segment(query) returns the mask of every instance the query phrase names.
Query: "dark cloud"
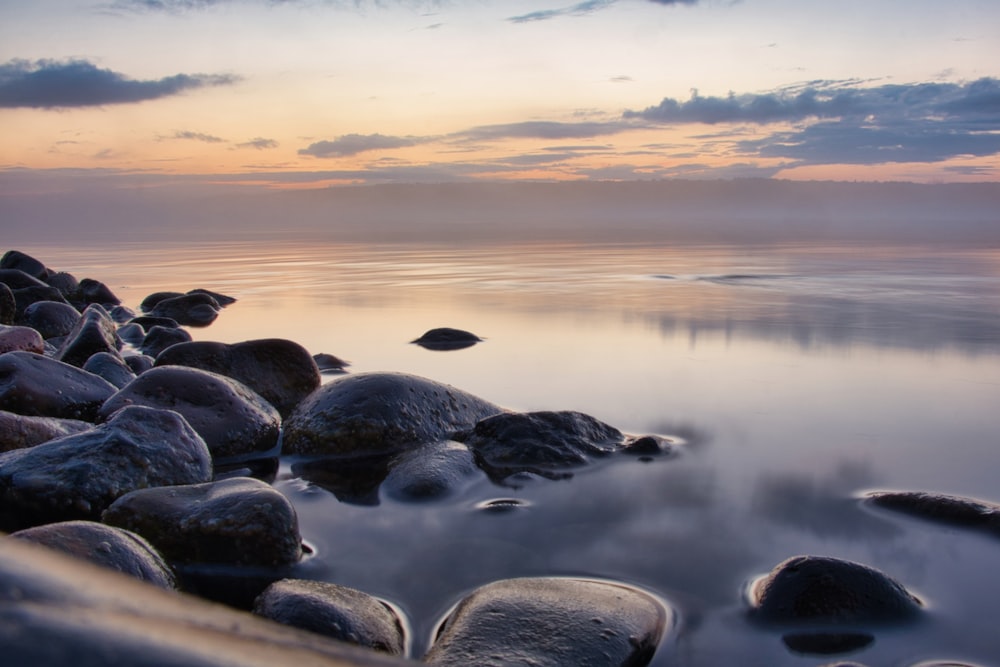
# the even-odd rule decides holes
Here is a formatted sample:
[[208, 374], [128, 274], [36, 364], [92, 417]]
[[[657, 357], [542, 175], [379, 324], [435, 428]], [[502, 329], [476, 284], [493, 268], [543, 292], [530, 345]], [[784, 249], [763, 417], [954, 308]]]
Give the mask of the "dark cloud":
[[7, 108], [27, 107], [34, 108], [63, 108], [135, 103], [179, 94], [185, 91], [210, 86], [231, 85], [240, 79], [231, 75], [180, 74], [153, 80], [134, 80], [114, 71], [102, 69], [84, 60], [57, 61], [53, 60], [12, 60], [0, 66], [0, 107]]
[[261, 150], [277, 148], [279, 144], [276, 140], [258, 137], [249, 141], [237, 144], [236, 145], [237, 148], [251, 148]]
[[584, 16], [605, 8], [615, 4], [618, 0], [588, 0], [565, 8], [548, 10], [542, 10], [529, 13], [508, 18], [507, 20], [513, 23], [526, 23], [547, 20], [564, 16]]
[[306, 148], [298, 151], [300, 155], [307, 155], [315, 157], [342, 157], [355, 155], [364, 152], [375, 150], [393, 149], [413, 146], [428, 140], [415, 137], [401, 137], [378, 134], [363, 135], [359, 134], [348, 134], [331, 141], [327, 140], [315, 142]]

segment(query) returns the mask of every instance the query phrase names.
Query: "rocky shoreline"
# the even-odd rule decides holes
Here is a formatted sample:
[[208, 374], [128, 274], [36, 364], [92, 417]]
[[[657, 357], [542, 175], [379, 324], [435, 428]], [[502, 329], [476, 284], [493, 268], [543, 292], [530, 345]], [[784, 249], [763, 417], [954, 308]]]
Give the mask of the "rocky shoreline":
[[[381, 492], [412, 504], [440, 498], [478, 477], [504, 487], [525, 476], [559, 480], [607, 457], [666, 458], [684, 455], [678, 444], [660, 435], [629, 435], [586, 414], [570, 411], [514, 412], [449, 385], [402, 373], [351, 373], [323, 383], [320, 368], [343, 371], [344, 362], [280, 338], [228, 344], [193, 340], [185, 327], [208, 327], [234, 299], [206, 289], [150, 294], [133, 312], [102, 282], [52, 270], [33, 257], [11, 249], [0, 260], [0, 531], [0, 627], [7, 665], [271, 664], [363, 665], [424, 663], [447, 665], [645, 665], [663, 643], [676, 642], [682, 615], [663, 594], [609, 581], [564, 577], [517, 578], [493, 582], [470, 593], [446, 618], [426, 655], [410, 655], [407, 618], [389, 601], [337, 584], [291, 578], [288, 571], [308, 555], [293, 505], [272, 485], [280, 460], [290, 461], [293, 474], [349, 503], [376, 503]], [[775, 629], [794, 653], [837, 657], [872, 643], [879, 629], [919, 623], [925, 605], [901, 583], [865, 565], [821, 556], [791, 556], [754, 584], [745, 598], [745, 622]], [[970, 499], [898, 492], [871, 496], [872, 505], [995, 534], [1000, 509]], [[437, 351], [462, 349], [482, 340], [470, 333], [442, 327], [412, 342]]]

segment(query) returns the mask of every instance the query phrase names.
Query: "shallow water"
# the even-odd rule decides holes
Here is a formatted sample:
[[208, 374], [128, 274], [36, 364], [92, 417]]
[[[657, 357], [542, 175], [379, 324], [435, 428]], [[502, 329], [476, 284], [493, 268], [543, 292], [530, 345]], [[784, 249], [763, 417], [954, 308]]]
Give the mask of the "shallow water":
[[[233, 341], [280, 336], [351, 361], [350, 371], [406, 371], [451, 384], [514, 410], [567, 409], [586, 412], [629, 433], [663, 433], [681, 443], [677, 455], [645, 463], [626, 457], [603, 462], [564, 480], [525, 479], [516, 489], [477, 481], [436, 502], [403, 503], [384, 495], [377, 506], [350, 505], [282, 468], [277, 485], [297, 506], [303, 535], [316, 551], [298, 574], [349, 585], [388, 599], [410, 615], [413, 655], [421, 656], [439, 619], [468, 590], [496, 579], [525, 575], [576, 575], [626, 582], [664, 597], [678, 612], [679, 621], [653, 660], [655, 665], [816, 665], [847, 658], [875, 667], [944, 659], [980, 665], [1000, 664], [1000, 577], [994, 575], [1000, 541], [867, 507], [859, 500], [866, 491], [891, 489], [943, 492], [1000, 502], [1000, 250], [975, 248], [748, 246], [343, 246], [323, 244], [122, 245], [114, 249], [42, 245], [18, 248], [61, 270], [105, 281], [132, 308], [153, 291], [203, 287], [239, 297], [210, 328], [191, 330], [196, 339]], [[742, 595], [746, 582], [797, 553], [859, 560], [898, 579], [926, 603], [926, 619], [914, 627], [870, 629], [875, 641], [855, 652], [824, 656], [798, 654], [783, 643], [781, 633], [749, 625]], [[428, 351], [407, 342], [440, 325], [465, 329], [487, 339], [472, 348], [448, 352]]]

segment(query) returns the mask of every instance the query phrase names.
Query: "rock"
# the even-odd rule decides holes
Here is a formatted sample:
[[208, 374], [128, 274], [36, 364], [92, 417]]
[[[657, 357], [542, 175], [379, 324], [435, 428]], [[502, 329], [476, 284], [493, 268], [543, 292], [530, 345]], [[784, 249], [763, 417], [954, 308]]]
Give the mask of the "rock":
[[608, 455], [622, 447], [625, 438], [620, 431], [585, 414], [569, 411], [554, 412], [547, 411], [527, 413], [502, 413], [483, 419], [469, 433], [456, 436], [475, 452], [479, 464], [495, 479], [521, 472], [529, 472], [552, 478], [567, 477], [566, 469], [586, 464], [591, 457]]
[[23, 351], [41, 354], [45, 349], [44, 340], [40, 333], [31, 327], [0, 325], [0, 354], [13, 351]]
[[119, 497], [104, 513], [102, 521], [138, 533], [148, 540], [170, 561], [178, 563], [206, 563], [245, 566], [283, 566], [297, 563], [302, 553], [296, 513], [290, 502], [271, 486], [257, 479], [238, 477], [215, 482], [137, 490]]
[[87, 521], [69, 521], [34, 527], [12, 533], [10, 537], [31, 542], [127, 575], [161, 588], [170, 590], [175, 588], [174, 575], [162, 557], [146, 540], [132, 532], [99, 523]]
[[150, 356], [142, 354], [135, 354], [131, 355], [124, 355], [123, 360], [130, 369], [137, 375], [144, 373], [152, 368], [155, 360]]
[[80, 288], [80, 283], [73, 275], [65, 272], [56, 272], [47, 277], [44, 281], [52, 287], [56, 288], [64, 297], [68, 299], [79, 292]]
[[118, 324], [123, 324], [130, 321], [136, 317], [136, 313], [129, 308], [121, 305], [116, 305], [109, 310], [109, 315], [112, 319], [112, 320]]
[[415, 376], [398, 373], [368, 373], [338, 379], [317, 389], [299, 405], [285, 422], [283, 440], [283, 451], [289, 454], [355, 456], [368, 456], [395, 453], [413, 445], [451, 437], [454, 432], [469, 428], [482, 418], [501, 412], [500, 408], [477, 397], [450, 386]]
[[126, 343], [135, 347], [139, 347], [145, 338], [146, 332], [144, 328], [132, 321], [118, 327], [117, 332], [120, 338]]
[[26, 288], [45, 287], [49, 287], [46, 283], [24, 271], [19, 269], [9, 268], [0, 268], [0, 283], [5, 283], [12, 291]]
[[104, 379], [65, 363], [38, 354], [27, 352], [8, 352], [0, 356], [0, 410], [6, 410], [28, 416], [38, 416], [95, 421], [101, 405], [116, 392], [116, 388]]
[[673, 449], [672, 443], [667, 439], [659, 436], [651, 435], [647, 435], [628, 439], [624, 444], [623, 452], [630, 455], [641, 457], [649, 457], [672, 453]]
[[15, 300], [15, 321], [21, 321], [27, 308], [36, 302], [51, 301], [61, 303], [66, 303], [66, 300], [58, 289], [45, 285], [40, 286], [28, 287], [11, 290]]
[[17, 529], [48, 523], [78, 519], [98, 520], [101, 514], [114, 500], [130, 491], [148, 487], [206, 482], [211, 478], [211, 458], [204, 442], [178, 413], [137, 406], [130, 406], [123, 409], [109, 421], [91, 430], [67, 436], [25, 449], [20, 449], [0, 454], [0, 529]]
[[331, 354], [325, 353], [321, 353], [313, 355], [313, 359], [321, 373], [340, 373], [345, 372], [346, 367], [350, 366], [350, 363], [339, 358]]
[[99, 352], [111, 353], [117, 356], [123, 344], [117, 333], [117, 327], [104, 308], [98, 304], [90, 304], [84, 311], [82, 316], [59, 349], [56, 355], [57, 360], [82, 368], [91, 356]]
[[390, 462], [389, 472], [381, 486], [388, 495], [399, 500], [410, 501], [432, 500], [449, 495], [462, 486], [482, 474], [476, 466], [472, 452], [462, 443], [451, 441], [437, 441], [398, 454]]
[[0, 281], [0, 325], [13, 325], [17, 312], [15, 297], [10, 287], [4, 283]]
[[132, 324], [136, 324], [142, 327], [146, 332], [155, 326], [160, 326], [168, 328], [179, 328], [180, 324], [176, 320], [166, 317], [139, 316], [132, 319], [127, 323]]
[[380, 504], [379, 490], [389, 471], [389, 467], [393, 457], [389, 455], [362, 457], [327, 457], [293, 462], [291, 466], [292, 475], [330, 492], [341, 502], [365, 506], [376, 506]]
[[524, 578], [496, 582], [478, 589], [462, 601], [449, 616], [424, 660], [427, 664], [482, 667], [516, 665], [585, 665], [589, 667], [646, 665], [649, 661], [673, 615], [655, 599], [637, 590], [610, 583], [565, 578]]
[[121, 301], [105, 284], [99, 281], [87, 278], [80, 280], [77, 295], [84, 304], [97, 304], [108, 307], [120, 305]]
[[160, 354], [169, 347], [183, 343], [189, 342], [193, 339], [188, 332], [178, 327], [173, 328], [156, 325], [151, 327], [144, 337], [140, 346], [141, 352], [155, 359]]
[[147, 313], [151, 311], [160, 302], [169, 299], [184, 296], [184, 293], [173, 291], [162, 291], [153, 293], [144, 298], [139, 307], [142, 312]]
[[427, 349], [436, 350], [454, 350], [468, 348], [483, 340], [477, 336], [467, 331], [450, 328], [436, 328], [426, 332], [419, 338], [410, 342]]
[[229, 345], [217, 342], [201, 341], [178, 344], [163, 352], [156, 358], [156, 366], [178, 365], [198, 368], [234, 378], [259, 394], [276, 408], [283, 417], [287, 417], [300, 402], [319, 387], [321, 383], [320, 373], [312, 357], [301, 345], [285, 339], [265, 339], [247, 341]]
[[48, 339], [69, 335], [81, 318], [81, 313], [68, 303], [53, 301], [37, 301], [25, 308], [20, 320], [23, 325], [31, 327], [38, 331], [44, 339]]
[[254, 602], [253, 613], [277, 622], [392, 655], [403, 655], [405, 648], [405, 637], [401, 620], [393, 609], [373, 596], [354, 589], [330, 583], [297, 579], [283, 579], [269, 586]]
[[20, 540], [0, 538], [0, 616], [3, 620], [3, 659], [6, 666], [69, 665], [76, 667], [159, 667], [169, 665], [191, 667], [272, 667], [288, 665], [304, 667], [404, 667], [412, 663], [299, 630], [178, 593], [167, 591]]
[[206, 295], [212, 298], [223, 308], [233, 304], [238, 300], [236, 298], [205, 289], [201, 288], [198, 288], [187, 291], [186, 295]]
[[20, 251], [14, 250], [8, 250], [0, 259], [0, 269], [14, 269], [22, 271], [40, 280], [45, 280], [48, 276], [50, 272], [41, 261]]
[[[800, 633], [789, 633], [782, 636], [782, 642], [794, 653], [806, 655], [835, 655], [849, 653], [863, 649], [874, 643], [875, 639], [873, 634], [862, 632], [802, 632]], [[840, 667], [850, 667], [853, 663], [839, 663]]]
[[270, 450], [277, 444], [280, 426], [280, 416], [272, 406], [250, 389], [233, 379], [198, 369], [175, 366], [165, 366], [149, 369], [108, 399], [100, 409], [99, 418], [106, 421], [118, 410], [127, 405], [141, 405], [171, 410], [180, 413], [208, 445], [213, 457], [220, 458], [245, 456]]
[[797, 556], [781, 562], [766, 576], [754, 583], [750, 591], [751, 617], [762, 622], [781, 624], [859, 624], [900, 622], [913, 619], [921, 610], [921, 603], [900, 584], [878, 570], [856, 563], [827, 557], [809, 556]]
[[89, 430], [95, 427], [92, 423], [76, 420], [26, 416], [0, 410], [0, 452], [30, 447], [57, 438]]
[[83, 366], [83, 370], [101, 377], [119, 389], [125, 386], [135, 379], [136, 375], [120, 356], [108, 352], [99, 352], [92, 355]]
[[212, 297], [206, 294], [187, 294], [180, 296], [167, 298], [157, 302], [150, 312], [151, 317], [166, 317], [174, 320], [183, 325], [201, 327], [210, 325], [217, 317], [221, 307]]

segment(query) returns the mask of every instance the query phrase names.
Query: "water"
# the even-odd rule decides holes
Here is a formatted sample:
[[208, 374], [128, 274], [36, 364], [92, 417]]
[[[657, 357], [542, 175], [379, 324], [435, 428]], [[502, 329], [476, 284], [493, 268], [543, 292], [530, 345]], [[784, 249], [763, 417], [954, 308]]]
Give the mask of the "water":
[[[870, 508], [859, 499], [870, 490], [934, 491], [1000, 502], [1000, 249], [895, 247], [553, 245], [452, 247], [307, 244], [121, 245], [114, 249], [43, 245], [21, 248], [55, 268], [106, 281], [133, 308], [150, 292], [204, 287], [239, 297], [210, 328], [191, 331], [197, 339], [233, 341], [280, 336], [351, 361], [350, 371], [401, 370], [448, 383], [514, 410], [579, 409], [630, 433], [662, 433], [681, 443], [678, 455], [646, 463], [624, 456], [577, 472], [570, 481], [528, 480], [515, 489], [478, 481], [434, 503], [403, 503], [384, 496], [378, 506], [351, 505], [292, 475], [284, 463], [276, 485], [298, 508], [303, 536], [317, 551], [298, 574], [355, 587], [388, 599], [410, 615], [413, 655], [422, 655], [441, 616], [470, 589], [500, 578], [527, 575], [576, 575], [626, 582], [661, 596], [677, 609], [679, 621], [653, 660], [655, 665], [818, 665], [840, 658], [877, 666], [949, 660], [979, 665], [1000, 664], [1000, 640], [993, 626], [1000, 615], [1000, 579], [993, 574], [1000, 541]], [[927, 605], [926, 619], [916, 627], [872, 630], [876, 641], [854, 652], [832, 656], [802, 655], [784, 645], [780, 632], [751, 627], [744, 617], [743, 589], [748, 581], [797, 553], [852, 559], [883, 570], [915, 592]], [[407, 342], [440, 325], [470, 330], [487, 340], [466, 350], [434, 353]], [[489, 510], [494, 499], [508, 511]]]

